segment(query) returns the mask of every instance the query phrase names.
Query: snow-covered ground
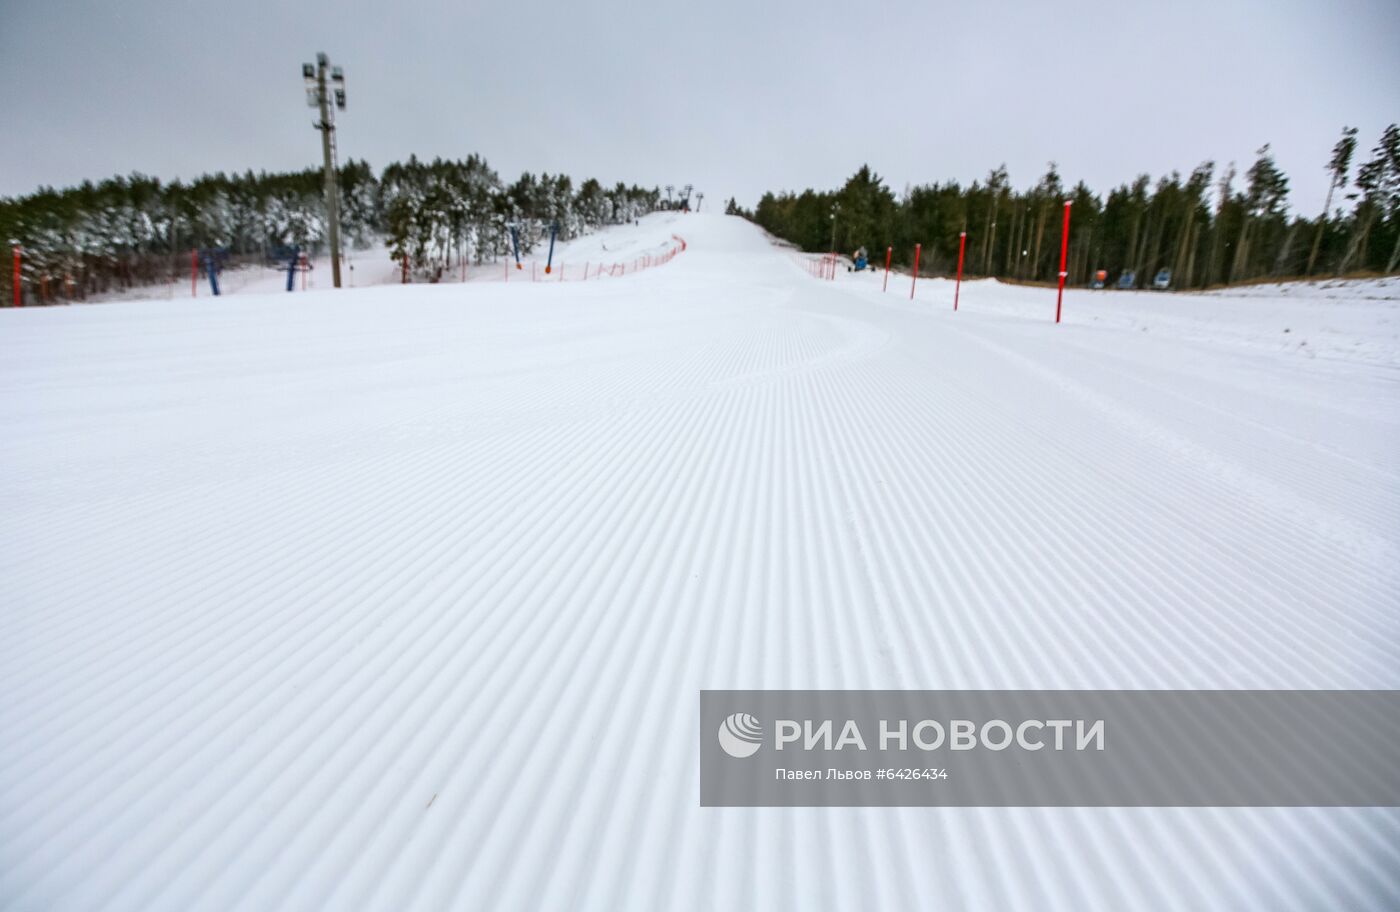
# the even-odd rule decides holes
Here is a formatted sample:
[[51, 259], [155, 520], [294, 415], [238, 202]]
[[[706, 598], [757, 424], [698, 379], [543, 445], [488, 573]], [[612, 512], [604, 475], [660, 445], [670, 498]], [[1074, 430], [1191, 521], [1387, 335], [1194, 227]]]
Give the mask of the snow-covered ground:
[[1400, 352], [1394, 285], [1338, 296], [1292, 287], [1229, 297], [1068, 292], [1063, 326], [1053, 325], [1054, 291], [970, 281], [952, 314], [950, 282], [900, 279], [848, 273], [820, 282], [737, 218], [666, 215], [578, 242], [621, 248], [686, 236], [690, 249], [663, 267], [607, 282], [414, 285], [0, 311], [0, 907], [23, 909], [597, 908], [1380, 909], [1400, 905], [1400, 812], [1395, 809], [701, 809], [695, 716], [700, 688], [1394, 688], [1400, 685]]
[[[680, 227], [675, 215], [652, 215], [633, 224], [615, 226], [556, 244], [552, 264], [549, 259], [547, 238], [523, 256], [518, 269], [513, 258], [486, 259], [481, 263], [469, 262], [465, 276], [457, 263], [439, 279], [444, 285], [464, 282], [579, 281], [620, 276], [649, 256], [653, 261], [676, 244], [666, 229]], [[347, 249], [343, 256], [342, 284], [345, 289], [403, 284], [401, 264], [391, 256], [389, 248], [382, 243], [365, 249]], [[220, 294], [224, 297], [239, 295], [286, 293], [287, 269], [253, 264], [227, 268], [219, 274]], [[187, 271], [168, 282], [92, 296], [87, 304], [148, 299], [187, 300], [214, 297], [207, 278], [202, 273], [192, 285]], [[329, 255], [310, 258], [310, 269], [296, 273], [291, 294], [333, 288]], [[620, 268], [610, 273], [603, 271], [614, 265]], [[424, 281], [421, 276], [414, 276], [415, 283]]]

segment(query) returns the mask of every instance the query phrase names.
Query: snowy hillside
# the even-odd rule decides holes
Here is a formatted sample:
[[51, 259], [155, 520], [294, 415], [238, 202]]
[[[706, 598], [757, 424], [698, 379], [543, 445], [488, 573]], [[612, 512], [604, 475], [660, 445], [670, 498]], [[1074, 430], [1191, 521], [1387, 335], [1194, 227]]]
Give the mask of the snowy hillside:
[[[557, 243], [550, 273], [547, 238], [532, 251], [522, 253], [520, 270], [512, 257], [485, 258], [481, 264], [470, 257], [464, 280], [481, 282], [526, 281], [583, 281], [586, 266], [590, 277], [597, 277], [599, 269], [615, 265], [629, 268], [642, 257], [658, 257], [675, 244], [671, 233], [682, 225], [680, 213], [654, 213], [642, 217], [636, 224], [619, 225]], [[403, 284], [402, 267], [385, 245], [381, 244], [365, 249], [350, 249], [344, 253], [342, 283], [345, 288]], [[287, 273], [285, 268], [258, 264], [227, 268], [219, 274], [220, 296], [286, 293]], [[203, 273], [192, 286], [187, 273], [170, 282], [93, 296], [92, 303], [149, 299], [184, 300], [213, 297], [210, 285]], [[310, 257], [309, 269], [296, 271], [291, 294], [333, 288], [329, 256]], [[460, 283], [464, 278], [459, 262], [442, 276], [441, 284]], [[412, 281], [420, 284], [424, 279], [416, 274]]]
[[1391, 909], [1400, 893], [1400, 813], [1393, 809], [701, 809], [695, 733], [700, 688], [1400, 688], [1400, 303], [1393, 292], [1313, 296], [1291, 288], [1209, 296], [1069, 292], [1058, 328], [1053, 290], [967, 282], [954, 315], [951, 283], [890, 277], [843, 273], [820, 282], [741, 219], [671, 214], [575, 241], [555, 254], [565, 265], [640, 255], [682, 234], [689, 249], [664, 266], [604, 282], [478, 282], [324, 290], [0, 312], [0, 885], [0, 907], [23, 909], [682, 908]]

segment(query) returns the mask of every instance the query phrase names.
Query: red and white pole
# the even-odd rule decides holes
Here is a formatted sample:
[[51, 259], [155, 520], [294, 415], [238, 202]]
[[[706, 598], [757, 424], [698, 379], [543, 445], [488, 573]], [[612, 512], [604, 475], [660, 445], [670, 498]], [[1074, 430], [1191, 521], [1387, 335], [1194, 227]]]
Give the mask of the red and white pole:
[[1059, 273], [1056, 315], [1056, 324], [1061, 323], [1062, 298], [1067, 275], [1066, 269], [1068, 240], [1069, 236], [1071, 199], [1064, 202], [1064, 218], [1062, 234], [1062, 244]]
[[13, 246], [13, 298], [15, 307], [22, 307], [22, 294], [21, 267], [22, 251], [19, 245]]
[[911, 284], [910, 299], [914, 300], [915, 289], [919, 268], [919, 264], [921, 249], [921, 243], [916, 245]]
[[882, 292], [887, 291], [889, 273], [892, 254], [892, 246], [887, 246], [887, 255], [885, 268], [884, 283], [882, 288]]
[[192, 297], [197, 297], [197, 280], [198, 274], [197, 251], [196, 247], [191, 249], [191, 283]]
[[966, 231], [960, 232], [960, 242], [959, 257], [955, 287], [954, 311], [958, 311], [958, 306], [960, 291], [960, 285], [963, 268], [966, 237]]

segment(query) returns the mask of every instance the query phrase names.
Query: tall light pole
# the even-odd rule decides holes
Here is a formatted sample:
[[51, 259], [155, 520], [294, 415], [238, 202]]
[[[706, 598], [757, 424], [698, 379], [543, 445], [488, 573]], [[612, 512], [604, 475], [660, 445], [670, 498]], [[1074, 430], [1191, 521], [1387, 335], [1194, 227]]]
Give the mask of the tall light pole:
[[[305, 63], [302, 69], [306, 89], [308, 105], [319, 108], [320, 120], [312, 126], [322, 132], [325, 192], [333, 283], [336, 288], [341, 288], [338, 191], [336, 176], [334, 126], [334, 109], [344, 110], [346, 106], [343, 71], [340, 67], [331, 67], [326, 53], [318, 53], [316, 65]], [[333, 87], [328, 87], [328, 76]]]

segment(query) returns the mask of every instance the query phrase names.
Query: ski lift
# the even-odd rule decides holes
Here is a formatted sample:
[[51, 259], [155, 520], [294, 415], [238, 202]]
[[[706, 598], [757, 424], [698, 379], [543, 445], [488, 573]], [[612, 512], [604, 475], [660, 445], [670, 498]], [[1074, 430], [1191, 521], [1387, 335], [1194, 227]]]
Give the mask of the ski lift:
[[1091, 285], [1091, 289], [1098, 290], [1104, 289], [1106, 285], [1107, 271], [1100, 269], [1095, 272]]
[[1136, 278], [1135, 271], [1129, 270], [1125, 270], [1120, 276], [1117, 283], [1117, 289], [1122, 290], [1130, 290], [1134, 288], [1136, 284]]
[[1153, 282], [1153, 288], [1157, 290], [1168, 290], [1171, 280], [1171, 270], [1167, 268], [1162, 268], [1155, 276]]

